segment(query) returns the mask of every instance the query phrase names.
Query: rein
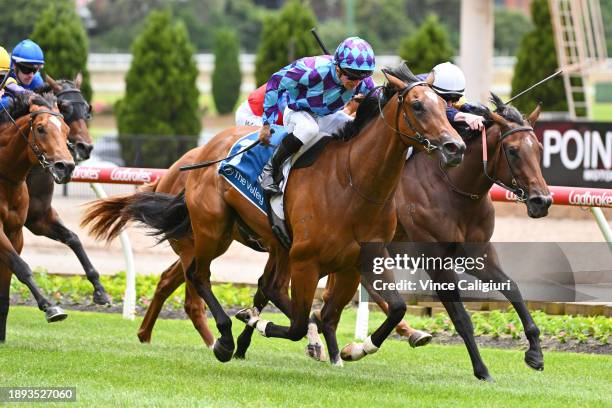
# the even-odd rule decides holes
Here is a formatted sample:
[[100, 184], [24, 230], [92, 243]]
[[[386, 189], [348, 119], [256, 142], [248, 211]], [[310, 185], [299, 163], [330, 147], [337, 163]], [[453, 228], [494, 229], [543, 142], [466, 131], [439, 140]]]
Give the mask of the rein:
[[[515, 173], [510, 163], [506, 150], [503, 146], [504, 139], [515, 133], [525, 131], [533, 131], [533, 128], [529, 126], [518, 126], [518, 127], [510, 129], [502, 133], [499, 139], [500, 147], [502, 149], [512, 177], [512, 183], [513, 187], [509, 186], [504, 183], [494, 174], [491, 176], [488, 171], [488, 154], [486, 134], [486, 129], [483, 129], [481, 133], [482, 139], [482, 145], [483, 171], [486, 177], [493, 183], [511, 192], [516, 195], [519, 202], [525, 202], [527, 199], [527, 195], [526, 190], [520, 187], [516, 178]], [[443, 178], [452, 191], [469, 198], [473, 200], [477, 200], [481, 198], [481, 196], [473, 193], [466, 192], [456, 187], [449, 178], [448, 174], [439, 162], [439, 168], [443, 175]]]

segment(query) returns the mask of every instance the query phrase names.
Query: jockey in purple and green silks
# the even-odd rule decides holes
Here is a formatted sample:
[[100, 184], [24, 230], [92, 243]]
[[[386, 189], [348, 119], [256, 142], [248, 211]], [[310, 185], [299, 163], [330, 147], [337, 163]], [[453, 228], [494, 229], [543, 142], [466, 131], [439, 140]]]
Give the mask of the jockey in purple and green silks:
[[289, 134], [284, 138], [263, 170], [259, 178], [262, 188], [270, 193], [275, 194], [280, 192], [279, 184], [282, 179], [281, 165], [304, 145], [314, 140], [320, 132], [332, 134], [353, 118], [343, 111], [345, 104], [358, 94], [367, 92], [375, 87], [371, 77], [375, 67], [375, 57], [371, 45], [359, 37], [350, 37], [343, 41], [336, 50], [333, 57], [327, 55], [302, 58], [285, 67], [271, 76], [268, 83], [264, 100], [263, 125], [258, 139], [268, 145], [270, 136], [270, 125], [275, 122], [280, 112], [281, 107], [285, 106], [283, 113], [283, 123]]

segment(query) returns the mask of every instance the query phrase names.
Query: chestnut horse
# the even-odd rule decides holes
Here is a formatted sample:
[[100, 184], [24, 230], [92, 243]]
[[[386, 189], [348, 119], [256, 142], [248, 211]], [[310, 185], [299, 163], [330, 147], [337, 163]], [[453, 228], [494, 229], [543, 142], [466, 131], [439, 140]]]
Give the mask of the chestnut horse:
[[[337, 318], [355, 291], [354, 278], [359, 276], [360, 241], [388, 242], [393, 236], [396, 220], [393, 196], [409, 145], [438, 149], [445, 164], [454, 165], [460, 163], [465, 145], [446, 119], [443, 101], [429, 88], [429, 84], [419, 81], [405, 66], [388, 76], [390, 83], [382, 90], [387, 99], [372, 96], [362, 103], [355, 119], [339, 135], [346, 140], [331, 141], [313, 166], [293, 171], [288, 181], [285, 196], [285, 214], [293, 236], [293, 244], [288, 254], [273, 235], [265, 215], [255, 209], [246, 199], [211, 168], [198, 169], [188, 176], [185, 193], [175, 197], [158, 193], [139, 193], [129, 198], [130, 203], [124, 207], [116, 229], [107, 228], [117, 219], [108, 220], [108, 207], [115, 204], [102, 201], [90, 208], [84, 222], [93, 222], [92, 233], [109, 237], [130, 219], [141, 221], [174, 244], [193, 234], [193, 246], [179, 248], [183, 268], [215, 318], [221, 336], [214, 344], [213, 351], [219, 361], [230, 361], [234, 350], [234, 340], [231, 331], [231, 321], [211, 291], [210, 262], [225, 252], [231, 241], [237, 219], [258, 237], [277, 262], [275, 269], [286, 273], [291, 280], [291, 300], [284, 294], [275, 302], [290, 318], [290, 327], [276, 325], [259, 318], [256, 308], [243, 311], [236, 316], [266, 336], [298, 340], [306, 334], [311, 305], [319, 278], [335, 272], [339, 281], [349, 283], [344, 292], [331, 298], [337, 305]], [[197, 158], [202, 161], [222, 156], [247, 131], [233, 128], [216, 135]], [[385, 322], [371, 337], [369, 350], [376, 351], [403, 315], [406, 307], [400, 297], [387, 298], [391, 312]], [[332, 363], [340, 364], [339, 350], [330, 353]]]
[[[93, 296], [94, 303], [102, 305], [110, 303], [110, 299], [99, 279], [99, 275], [86, 254], [78, 236], [64, 225], [56, 210], [51, 205], [54, 188], [53, 177], [40, 166], [32, 167], [27, 178], [27, 183], [30, 200], [27, 219], [25, 225], [33, 234], [45, 236], [53, 240], [61, 242], [70, 247], [77, 257], [94, 289]], [[93, 148], [93, 144], [87, 127], [87, 123], [91, 115], [91, 107], [81, 93], [82, 76], [79, 72], [73, 81], [67, 80], [60, 80], [56, 81], [46, 74], [46, 80], [56, 96], [59, 109], [70, 129], [68, 137], [68, 146], [76, 162], [88, 159]]]
[[[395, 195], [399, 222], [393, 242], [489, 243], [493, 233], [495, 221], [494, 207], [488, 192], [494, 182], [512, 191], [526, 204], [529, 217], [536, 218], [545, 217], [552, 202], [551, 195], [541, 172], [540, 163], [542, 148], [532, 128], [540, 113], [539, 105], [526, 119], [513, 107], [504, 104], [495, 94], [491, 96], [496, 108], [495, 112], [483, 112], [488, 119], [485, 148], [480, 135], [470, 137], [467, 142], [466, 154], [461, 166], [446, 171], [419, 153], [408, 160], [402, 174], [402, 181], [409, 181], [417, 174], [432, 182], [419, 184], [406, 182], [401, 182]], [[532, 369], [543, 370], [543, 357], [539, 339], [539, 331], [526, 306], [517, 285], [502, 270], [494, 247], [486, 245], [486, 268], [466, 272], [484, 281], [513, 282], [510, 290], [501, 292], [511, 302], [522, 322], [530, 346], [525, 355], [525, 361]], [[469, 315], [462, 304], [459, 291], [438, 293], [457, 331], [464, 341], [471, 359], [475, 377], [484, 380], [492, 379], [479, 353]], [[439, 270], [427, 270], [433, 281], [451, 282], [455, 280], [454, 272]], [[389, 307], [370, 285], [365, 284], [366, 289], [386, 313]], [[334, 297], [334, 277], [330, 276], [323, 298]], [[483, 166], [483, 147], [488, 151], [489, 160], [485, 174]], [[403, 320], [397, 327], [399, 334], [407, 331], [407, 323]], [[311, 321], [322, 325], [317, 315]], [[451, 252], [439, 256], [453, 256]]]
[[40, 165], [50, 172], [57, 183], [65, 183], [69, 181], [75, 165], [67, 146], [68, 127], [64, 122], [55, 102], [54, 94], [49, 93], [41, 95], [26, 96], [22, 94], [16, 98], [13, 113], [17, 117], [22, 116], [14, 123], [4, 124], [0, 129], [0, 312], [0, 341], [6, 341], [6, 324], [9, 306], [9, 295], [11, 278], [13, 273], [28, 287], [36, 299], [39, 309], [45, 312], [47, 321], [52, 322], [62, 320], [68, 317], [61, 308], [52, 305], [44, 296], [34, 281], [31, 270], [20, 256], [23, 245], [23, 235], [22, 231], [27, 215], [29, 197], [26, 182], [27, 174], [32, 167]]

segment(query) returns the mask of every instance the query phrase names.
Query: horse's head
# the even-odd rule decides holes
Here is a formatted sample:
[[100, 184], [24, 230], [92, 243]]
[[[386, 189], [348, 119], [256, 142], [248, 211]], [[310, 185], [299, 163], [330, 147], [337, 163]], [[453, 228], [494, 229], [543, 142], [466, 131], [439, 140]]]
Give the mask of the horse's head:
[[51, 92], [41, 95], [33, 94], [30, 99], [29, 124], [29, 130], [27, 134], [31, 162], [40, 164], [51, 173], [56, 183], [67, 183], [70, 179], [75, 164], [67, 146], [69, 127], [63, 120], [56, 103], [55, 97]]
[[490, 112], [488, 116], [494, 123], [497, 129], [492, 129], [494, 140], [498, 141], [494, 157], [494, 174], [505, 184], [513, 189], [520, 199], [525, 201], [529, 216], [533, 218], [545, 217], [552, 202], [552, 197], [541, 171], [540, 162], [543, 148], [533, 131], [533, 127], [540, 113], [539, 104], [530, 115], [525, 119], [521, 113], [515, 108], [504, 104], [497, 95], [493, 94], [491, 100], [496, 106], [495, 112]]
[[74, 158], [77, 162], [88, 159], [93, 148], [93, 143], [88, 130], [87, 124], [91, 117], [91, 107], [84, 98], [80, 90], [82, 82], [82, 76], [79, 71], [74, 80], [60, 80], [56, 81], [48, 75], [46, 75], [47, 82], [51, 87], [57, 98], [57, 103], [66, 123], [70, 128], [70, 133], [68, 139], [68, 144]]
[[386, 91], [392, 90], [397, 93], [398, 105], [394, 120], [395, 126], [401, 136], [407, 143], [419, 149], [423, 149], [428, 151], [439, 150], [444, 166], [457, 166], [462, 160], [466, 146], [457, 132], [452, 128], [446, 116], [444, 101], [431, 88], [431, 83], [418, 80], [404, 63], [397, 68], [384, 71], [389, 82]]

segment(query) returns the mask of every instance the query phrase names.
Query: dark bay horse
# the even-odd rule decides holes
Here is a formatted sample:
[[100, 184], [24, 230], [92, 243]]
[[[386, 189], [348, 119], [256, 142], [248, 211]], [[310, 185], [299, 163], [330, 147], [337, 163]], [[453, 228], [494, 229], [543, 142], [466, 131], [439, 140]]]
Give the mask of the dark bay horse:
[[[239, 219], [256, 235], [276, 260], [275, 270], [288, 272], [291, 282], [291, 300], [286, 295], [277, 301], [277, 306], [291, 317], [291, 326], [284, 327], [260, 319], [255, 308], [246, 310], [238, 316], [266, 336], [299, 340], [306, 334], [310, 310], [317, 282], [321, 276], [336, 272], [338, 280], [350, 283], [345, 292], [331, 299], [338, 305], [338, 316], [355, 291], [354, 278], [359, 276], [358, 265], [361, 241], [389, 242], [395, 230], [396, 212], [392, 196], [398, 182], [408, 146], [435, 146], [446, 164], [455, 165], [460, 162], [465, 145], [446, 120], [443, 102], [426, 84], [418, 80], [405, 68], [389, 76], [390, 83], [384, 88], [386, 101], [374, 96], [361, 104], [355, 120], [342, 132], [347, 141], [331, 141], [313, 166], [294, 171], [289, 178], [285, 198], [285, 211], [293, 236], [293, 245], [288, 255], [273, 235], [266, 218], [211, 168], [194, 171], [188, 177], [184, 196], [140, 193], [131, 198], [131, 204], [123, 207], [120, 220], [135, 219], [153, 228], [158, 234], [174, 243], [193, 234], [193, 247], [180, 248], [181, 262], [187, 276], [210, 308], [221, 334], [212, 349], [220, 361], [230, 360], [235, 347], [231, 329], [231, 321], [211, 291], [210, 280], [210, 262], [224, 253], [231, 242], [235, 223]], [[198, 161], [213, 159], [224, 155], [238, 138], [249, 131], [231, 129], [218, 134], [201, 152]], [[391, 312], [386, 321], [372, 336], [370, 350], [377, 349], [402, 317], [405, 310], [404, 302], [398, 297], [387, 298]], [[93, 223], [92, 232], [107, 236], [108, 218], [103, 200], [92, 207], [84, 220]], [[339, 350], [329, 354], [333, 363], [340, 363]]]
[[[539, 115], [539, 106], [525, 119], [515, 108], [503, 104], [497, 96], [493, 95], [492, 100], [496, 107], [495, 112], [484, 113], [489, 119], [486, 135], [486, 148], [489, 158], [486, 175], [483, 168], [483, 141], [479, 134], [468, 139], [466, 153], [461, 166], [446, 170], [419, 154], [407, 161], [402, 173], [402, 180], [395, 195], [399, 222], [393, 241], [398, 242], [488, 243], [493, 233], [495, 221], [494, 207], [488, 193], [494, 181], [514, 192], [525, 202], [529, 217], [536, 218], [545, 217], [552, 202], [550, 193], [541, 172], [540, 163], [542, 148], [532, 129]], [[470, 318], [463, 305], [458, 291], [449, 294], [438, 293], [458, 333], [466, 343], [476, 378], [490, 381], [491, 377], [478, 351]], [[522, 299], [518, 286], [512, 280], [512, 289], [502, 292], [511, 302], [522, 322], [530, 346], [525, 355], [525, 363], [537, 370], [543, 370], [543, 358], [539, 338], [539, 331]], [[510, 279], [502, 270], [493, 246], [486, 246], [486, 268], [467, 272], [484, 281], [505, 282]], [[439, 270], [427, 270], [433, 281], [445, 282], [454, 280], [454, 272]], [[381, 296], [370, 286], [366, 285], [369, 293], [385, 312], [388, 308]], [[330, 276], [324, 297], [333, 297], [335, 277]], [[409, 183], [417, 174], [431, 182], [427, 183]], [[406, 330], [407, 323], [403, 320], [396, 329], [401, 333]], [[312, 320], [320, 323], [316, 317]]]
[[[65, 226], [56, 210], [51, 205], [55, 184], [51, 175], [41, 167], [37, 166], [32, 168], [27, 177], [27, 183], [30, 200], [27, 219], [25, 225], [33, 234], [45, 236], [53, 240], [61, 242], [71, 248], [81, 263], [88, 279], [94, 287], [93, 298], [94, 303], [103, 305], [110, 303], [110, 299], [99, 279], [99, 274], [94, 267], [85, 252], [81, 242], [77, 235]], [[56, 80], [46, 74], [46, 80], [56, 96], [58, 106], [70, 131], [68, 138], [68, 145], [76, 163], [88, 159], [93, 148], [93, 143], [87, 127], [87, 123], [91, 115], [91, 107], [84, 98], [80, 90], [82, 82], [82, 76], [79, 72], [73, 81], [67, 80]]]
[[20, 256], [23, 245], [22, 229], [26, 219], [29, 199], [26, 183], [27, 174], [32, 167], [41, 165], [51, 174], [56, 183], [65, 183], [69, 181], [75, 165], [67, 146], [67, 137], [69, 130], [57, 108], [55, 97], [50, 93], [41, 95], [21, 95], [16, 98], [13, 110], [13, 116], [18, 117], [16, 124], [6, 123], [0, 129], [0, 314], [0, 341], [6, 341], [6, 323], [9, 306], [9, 295], [11, 278], [14, 273], [20, 281], [28, 287], [37, 301], [39, 309], [45, 312], [47, 321], [52, 322], [62, 320], [68, 317], [61, 308], [52, 305], [44, 296], [34, 281], [31, 270]]

